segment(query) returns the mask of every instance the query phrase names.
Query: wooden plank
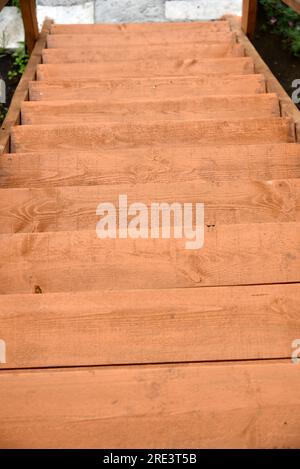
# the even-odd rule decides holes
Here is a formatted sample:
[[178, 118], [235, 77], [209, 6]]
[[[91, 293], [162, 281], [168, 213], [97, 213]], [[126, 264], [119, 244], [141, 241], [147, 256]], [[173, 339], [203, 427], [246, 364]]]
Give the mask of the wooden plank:
[[95, 229], [91, 231], [54, 232], [26, 234], [0, 235], [1, 264], [0, 269], [0, 293], [41, 293], [109, 289], [109, 290], [193, 287], [230, 285], [244, 285], [274, 283], [300, 282], [300, 223], [288, 223], [273, 223], [230, 225], [219, 225], [205, 228], [204, 239], [204, 248], [195, 250], [186, 249], [185, 239], [98, 239]]
[[[152, 203], [200, 203], [204, 203], [205, 209], [204, 221], [207, 226], [223, 224], [282, 222], [300, 222], [300, 180], [296, 179], [286, 180], [265, 181], [205, 182], [199, 180], [184, 182], [180, 184], [172, 182], [165, 184], [154, 183], [130, 185], [96, 186], [83, 187], [81, 186], [35, 189], [31, 188], [1, 189], [0, 196], [0, 233], [6, 233], [85, 230], [94, 230], [100, 218], [96, 213], [99, 203], [106, 202], [113, 203], [115, 207], [119, 207], [119, 194], [127, 194], [128, 204], [138, 202], [144, 203], [149, 211]], [[173, 216], [170, 223], [174, 226]]]
[[169, 146], [141, 147], [126, 149], [95, 150], [94, 152], [67, 151], [63, 150], [31, 153], [23, 153], [2, 155], [0, 162], [0, 187], [4, 188], [15, 187], [27, 187], [97, 185], [130, 184], [156, 182], [166, 183], [199, 180], [211, 182], [246, 180], [257, 180], [300, 178], [300, 145], [292, 144], [282, 144], [223, 146]]
[[244, 144], [290, 142], [294, 141], [292, 121], [286, 118], [262, 118], [260, 119], [216, 120], [182, 121], [135, 123], [105, 123], [97, 124], [31, 125], [22, 125], [12, 129], [11, 138], [12, 151], [19, 152], [41, 151], [55, 149], [94, 150], [100, 148], [129, 148], [141, 145], [172, 144], [190, 145], [195, 144], [224, 144]]
[[105, 367], [77, 369], [54, 369], [32, 371], [2, 371], [0, 375], [0, 398], [1, 448], [195, 448], [300, 448], [300, 377], [299, 368], [287, 360], [275, 362], [266, 362], [207, 364]]
[[20, 3], [20, 8], [23, 20], [24, 27], [25, 33], [25, 41], [29, 54], [31, 54], [35, 46], [37, 40], [39, 36], [39, 31], [37, 19], [36, 4], [36, 0], [20, 0], [19, 5]]
[[0, 302], [1, 337], [6, 343], [6, 363], [0, 365], [1, 369], [66, 366], [107, 365], [145, 363], [164, 363], [196, 361], [289, 358], [291, 354], [291, 345], [295, 337], [300, 337], [299, 309], [300, 305], [300, 284], [285, 284], [242, 287], [216, 287], [198, 289], [146, 290], [82, 292], [49, 294], [1, 295]]
[[255, 94], [240, 96], [209, 96], [197, 98], [171, 99], [159, 101], [155, 100], [114, 102], [108, 101], [90, 101], [86, 100], [68, 101], [52, 101], [26, 102], [22, 104], [21, 111], [22, 124], [29, 125], [68, 123], [76, 124], [81, 121], [94, 123], [111, 121], [120, 122], [167, 120], [226, 119], [243, 118], [246, 114], [247, 118], [262, 117], [280, 117], [278, 98], [275, 94]]
[[239, 44], [234, 44], [230, 43], [207, 45], [203, 44], [199, 45], [195, 44], [155, 45], [123, 46], [117, 48], [105, 47], [96, 47], [69, 49], [71, 48], [49, 49], [44, 49], [43, 54], [43, 64], [50, 64], [85, 63], [95, 63], [105, 61], [122, 61], [145, 60], [160, 60], [162, 56], [166, 60], [183, 60], [187, 57], [196, 59], [199, 58], [211, 58], [240, 57], [244, 56], [244, 48]]
[[98, 63], [72, 64], [42, 64], [37, 66], [37, 80], [53, 80], [74, 79], [89, 80], [102, 78], [121, 77], [145, 77], [186, 76], [196, 76], [200, 74], [217, 74], [221, 75], [226, 74], [249, 74], [254, 73], [254, 68], [252, 59], [248, 57], [238, 57], [240, 58], [198, 59], [189, 58], [181, 59], [165, 59], [134, 61], [128, 63], [123, 61], [114, 61]]
[[122, 46], [132, 47], [139, 44], [148, 45], [153, 45], [158, 44], [162, 45], [177, 44], [207, 44], [224, 43], [229, 42], [235, 44], [235, 35], [231, 32], [212, 32], [200, 30], [190, 30], [188, 34], [184, 29], [182, 30], [170, 30], [164, 33], [162, 30], [153, 31], [149, 34], [140, 31], [122, 32], [122, 34], [109, 33], [89, 34], [50, 34], [47, 39], [47, 48], [75, 48], [82, 47], [86, 48], [93, 47], [105, 47], [109, 46], [110, 48]]
[[243, 0], [242, 21], [242, 29], [245, 34], [251, 38], [249, 39], [253, 39], [255, 31], [256, 24], [257, 8], [257, 0]]
[[32, 53], [24, 73], [16, 89], [7, 114], [5, 119], [1, 127], [0, 136], [0, 154], [10, 152], [10, 134], [11, 128], [20, 122], [20, 108], [22, 102], [28, 99], [28, 83], [35, 78], [36, 68], [37, 64], [41, 62], [41, 55], [46, 43], [46, 38], [52, 22], [48, 19], [44, 24], [41, 33]]
[[204, 75], [197, 77], [141, 78], [94, 80], [85, 81], [74, 78], [71, 80], [39, 81], [41, 82], [33, 81], [29, 84], [30, 101], [43, 100], [70, 100], [86, 99], [93, 100], [97, 99], [116, 100], [118, 101], [132, 99], [136, 100], [155, 99], [159, 100], [171, 98], [179, 98], [196, 97], [208, 95], [246, 95], [256, 93], [266, 93], [265, 79], [263, 75], [251, 74], [253, 75], [225, 75], [221, 77], [217, 75]]
[[296, 12], [300, 14], [300, 1], [298, 0], [282, 0], [285, 4], [291, 8]]
[[125, 32], [132, 33], [139, 32], [148, 33], [159, 32], [167, 34], [173, 31], [184, 31], [185, 35], [193, 31], [203, 31], [211, 33], [216, 32], [230, 32], [230, 27], [228, 22], [224, 20], [219, 21], [178, 22], [154, 22], [136, 23], [94, 24], [53, 24], [51, 30], [51, 34], [102, 34], [113, 33], [116, 35], [123, 36]]
[[1, 11], [7, 4], [9, 0], [0, 0], [0, 13]]
[[237, 36], [238, 40], [244, 47], [247, 55], [253, 59], [256, 72], [264, 75], [266, 79], [267, 87], [268, 92], [276, 93], [280, 101], [281, 111], [282, 115], [293, 118], [295, 122], [296, 135], [297, 141], [300, 141], [300, 112], [297, 107], [292, 101], [290, 97], [283, 88], [264, 61], [262, 59], [254, 47], [241, 30], [239, 21], [236, 17], [230, 16], [225, 16], [230, 22], [232, 30]]

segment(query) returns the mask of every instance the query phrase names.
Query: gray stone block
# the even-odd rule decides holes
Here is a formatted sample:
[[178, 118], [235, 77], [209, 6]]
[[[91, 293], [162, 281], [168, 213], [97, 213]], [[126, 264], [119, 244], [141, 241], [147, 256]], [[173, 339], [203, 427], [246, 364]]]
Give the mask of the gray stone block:
[[87, 2], [87, 0], [37, 0], [37, 5], [48, 6], [67, 6], [78, 5], [83, 4]]
[[241, 16], [242, 8], [242, 0], [172, 0], [166, 1], [165, 8], [165, 13], [166, 19], [175, 21], [186, 20], [209, 20], [221, 18], [224, 14], [232, 14]]
[[158, 21], [165, 21], [164, 10], [164, 6], [165, 0], [95, 0], [95, 23], [137, 22]]
[[44, 20], [47, 18], [53, 19], [57, 23], [69, 24], [70, 23], [94, 23], [94, 2], [90, 0], [81, 4], [69, 6], [52, 6], [38, 5], [37, 10], [37, 14], [39, 26], [40, 28], [42, 25]]

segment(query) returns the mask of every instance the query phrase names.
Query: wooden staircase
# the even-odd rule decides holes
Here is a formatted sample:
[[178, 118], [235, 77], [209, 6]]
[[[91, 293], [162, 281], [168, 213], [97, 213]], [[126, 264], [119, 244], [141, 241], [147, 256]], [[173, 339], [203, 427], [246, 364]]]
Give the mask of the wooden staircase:
[[[115, 25], [52, 25], [34, 81], [29, 83], [29, 100], [22, 103], [20, 124], [12, 128], [10, 150], [0, 158], [0, 339], [5, 343], [6, 359], [0, 366], [0, 448], [231, 448], [300, 447], [300, 364], [292, 364], [293, 342], [300, 337], [300, 136], [290, 104], [273, 91], [269, 70], [264, 74], [256, 56], [245, 55], [251, 47], [229, 19], [206, 23], [166, 23]], [[205, 241], [202, 250], [186, 250], [182, 239], [99, 239], [96, 234], [96, 208], [100, 202], [118, 203], [119, 194], [128, 194], [128, 202], [203, 202], [205, 207]]]

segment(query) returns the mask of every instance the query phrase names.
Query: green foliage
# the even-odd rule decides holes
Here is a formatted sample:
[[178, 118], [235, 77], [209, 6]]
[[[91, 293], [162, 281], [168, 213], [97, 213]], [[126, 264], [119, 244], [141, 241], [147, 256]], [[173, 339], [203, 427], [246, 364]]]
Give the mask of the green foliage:
[[287, 46], [295, 56], [300, 56], [300, 16], [294, 11], [290, 8], [285, 5], [279, 0], [260, 0], [260, 2], [263, 7], [268, 18], [269, 27], [271, 28], [273, 33], [279, 35], [283, 37], [285, 46]]
[[0, 125], [1, 125], [5, 118], [7, 111], [7, 107], [3, 104], [0, 103]]
[[21, 43], [19, 48], [12, 54], [13, 62], [13, 69], [9, 71], [8, 76], [9, 79], [13, 79], [23, 74], [27, 64], [29, 57], [27, 53], [26, 52], [24, 43]]
[[10, 6], [14, 6], [18, 8], [20, 8], [19, 1], [20, 0], [11, 0], [10, 2]]

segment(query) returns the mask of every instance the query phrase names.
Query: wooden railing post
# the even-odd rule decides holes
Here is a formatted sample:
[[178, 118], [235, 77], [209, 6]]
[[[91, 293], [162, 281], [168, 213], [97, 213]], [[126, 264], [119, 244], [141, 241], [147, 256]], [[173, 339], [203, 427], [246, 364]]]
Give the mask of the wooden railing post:
[[243, 0], [242, 24], [242, 29], [245, 34], [251, 39], [253, 39], [255, 30], [256, 23], [257, 9], [257, 0]]
[[36, 0], [20, 0], [20, 7], [23, 19], [25, 34], [25, 41], [27, 48], [29, 54], [31, 54], [39, 35], [38, 24], [37, 20], [36, 7]]

